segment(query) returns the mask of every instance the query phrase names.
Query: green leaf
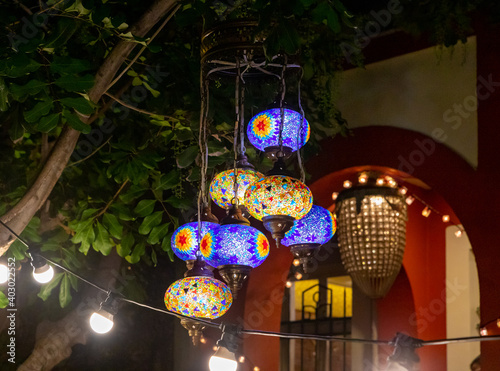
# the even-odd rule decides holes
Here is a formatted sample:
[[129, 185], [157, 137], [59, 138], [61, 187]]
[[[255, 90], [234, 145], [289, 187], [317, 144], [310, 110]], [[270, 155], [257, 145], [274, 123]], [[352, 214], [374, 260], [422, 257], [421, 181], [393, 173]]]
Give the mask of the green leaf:
[[149, 215], [153, 212], [155, 204], [156, 204], [156, 200], [152, 200], [146, 199], [148, 200], [141, 200], [137, 205], [134, 210], [134, 211], [137, 215], [141, 217], [145, 217]]
[[64, 272], [64, 276], [60, 285], [59, 300], [61, 308], [64, 308], [70, 303], [72, 299], [71, 292], [71, 285], [70, 280], [68, 276], [69, 274]]
[[44, 48], [58, 48], [64, 46], [70, 39], [77, 30], [79, 23], [74, 21], [73, 19], [67, 18], [62, 18], [58, 21], [56, 30], [52, 34], [46, 41], [44, 44]]
[[131, 253], [133, 245], [134, 245], [135, 239], [132, 233], [126, 233], [121, 240], [121, 244], [117, 245], [117, 251], [118, 255], [124, 258]]
[[93, 244], [93, 246], [96, 251], [100, 251], [104, 256], [106, 256], [110, 254], [113, 247], [108, 231], [105, 228], [100, 222], [97, 222], [97, 235], [95, 240]]
[[162, 211], [158, 211], [154, 213], [145, 217], [142, 223], [139, 228], [139, 233], [145, 235], [149, 234], [152, 229], [153, 228], [161, 223], [162, 219], [163, 213]]
[[170, 172], [166, 174], [162, 174], [159, 178], [157, 182], [155, 182], [154, 187], [157, 190], [167, 190], [173, 188], [180, 183], [180, 175], [179, 171], [174, 169], [170, 171]]
[[0, 75], [15, 78], [21, 77], [26, 75], [39, 69], [41, 64], [34, 60], [30, 58], [24, 53], [19, 53], [14, 56], [0, 62]]
[[185, 168], [191, 165], [195, 160], [198, 154], [198, 150], [199, 150], [198, 146], [190, 146], [178, 155], [176, 160], [178, 168]]
[[86, 223], [86, 225], [83, 229], [74, 231], [76, 232], [72, 239], [72, 243], [81, 243], [79, 251], [87, 255], [90, 245], [94, 244], [95, 238], [95, 232], [93, 226], [93, 220], [89, 219]]
[[166, 199], [166, 202], [173, 206], [173, 207], [178, 208], [184, 210], [189, 210], [192, 206], [192, 200], [191, 200], [184, 198], [179, 198], [173, 195]]
[[118, 220], [118, 218], [114, 215], [109, 213], [105, 213], [103, 216], [103, 223], [106, 227], [111, 235], [117, 239], [121, 239], [123, 234], [123, 227]]
[[83, 133], [86, 134], [90, 133], [91, 129], [90, 125], [88, 125], [82, 122], [78, 116], [66, 110], [63, 110], [63, 115], [69, 125], [70, 126], [74, 129]]
[[[6, 308], [9, 303], [9, 301], [5, 294], [1, 291], [0, 292], [0, 308]], [[156, 264], [155, 265], [156, 267]]]
[[123, 204], [121, 203], [114, 203], [111, 207], [112, 212], [117, 215], [120, 220], [127, 221], [132, 221], [136, 219], [129, 208]]
[[34, 108], [28, 111], [24, 112], [24, 116], [25, 120], [29, 123], [33, 123], [37, 121], [43, 116], [47, 115], [52, 108], [53, 108], [53, 104], [52, 101], [46, 100], [48, 101], [42, 101], [37, 103], [34, 107]]
[[82, 97], [76, 98], [67, 97], [60, 100], [60, 101], [64, 106], [69, 107], [74, 109], [80, 113], [85, 115], [89, 115], [93, 113], [94, 109], [91, 103], [86, 99]]
[[132, 185], [125, 193], [120, 195], [119, 197], [123, 203], [127, 204], [131, 202], [141, 196], [146, 192], [146, 189], [138, 185]]
[[88, 74], [81, 77], [70, 75], [66, 75], [59, 78], [55, 81], [56, 85], [68, 91], [73, 92], [78, 92], [87, 91], [93, 87], [94, 83], [94, 76]]
[[164, 224], [154, 227], [151, 231], [147, 240], [147, 242], [153, 245], [159, 243], [162, 238], [168, 233], [170, 224], [168, 223], [164, 223]]
[[9, 135], [10, 139], [14, 142], [22, 138], [25, 132], [24, 128], [20, 120], [16, 119], [14, 119], [11, 126], [9, 129]]
[[138, 263], [142, 255], [144, 255], [145, 251], [145, 245], [143, 241], [135, 246], [133, 253], [130, 255], [125, 257], [125, 258], [129, 263], [133, 264]]
[[64, 273], [57, 273], [52, 280], [48, 283], [41, 287], [40, 291], [37, 296], [41, 298], [44, 301], [46, 301], [55, 287], [57, 287], [63, 277]]
[[34, 79], [25, 84], [21, 86], [16, 84], [10, 84], [10, 91], [12, 95], [15, 100], [19, 101], [28, 95], [35, 95], [39, 93], [43, 88], [47, 86], [47, 83]]
[[91, 69], [91, 64], [89, 61], [85, 60], [68, 57], [62, 57], [56, 55], [50, 65], [50, 69], [52, 73], [67, 74], [74, 74], [83, 72]]
[[42, 132], [48, 133], [58, 125], [60, 115], [57, 113], [53, 113], [55, 114], [50, 114], [41, 118], [37, 126], [38, 130]]
[[151, 259], [155, 267], [156, 267], [158, 263], [157, 256], [157, 255], [154, 249], [152, 249], [151, 255]]

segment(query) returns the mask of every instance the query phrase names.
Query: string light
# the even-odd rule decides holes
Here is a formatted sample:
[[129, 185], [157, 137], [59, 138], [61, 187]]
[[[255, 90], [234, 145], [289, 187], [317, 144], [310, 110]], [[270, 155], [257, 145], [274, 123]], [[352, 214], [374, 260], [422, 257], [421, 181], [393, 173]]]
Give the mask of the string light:
[[287, 288], [291, 288], [293, 284], [292, 283], [292, 282], [288, 280], [285, 285]]
[[431, 209], [427, 206], [422, 210], [422, 216], [427, 217], [429, 217], [431, 213]]
[[39, 283], [44, 284], [50, 282], [54, 276], [54, 270], [52, 266], [48, 265], [46, 261], [38, 255], [31, 255], [30, 253], [31, 259], [31, 264], [33, 268], [33, 276], [35, 280]]
[[297, 267], [298, 266], [300, 265], [300, 260], [298, 259], [294, 259], [293, 261], [293, 265]]
[[9, 271], [8, 267], [4, 264], [0, 264], [0, 284], [3, 284], [7, 282], [9, 277]]
[[332, 196], [332, 200], [335, 201], [337, 198], [339, 193], [337, 192], [333, 192], [331, 198]]
[[295, 278], [298, 280], [301, 280], [303, 276], [300, 272], [296, 272], [295, 274]]
[[411, 196], [408, 196], [406, 199], [407, 206], [408, 205], [412, 205], [415, 200], [415, 198]]
[[450, 220], [450, 216], [448, 215], [443, 215], [442, 217], [442, 221], [445, 223], [449, 222]]
[[406, 187], [402, 186], [398, 189], [398, 193], [401, 195], [406, 195], [408, 190]]
[[358, 178], [358, 182], [361, 184], [363, 184], [367, 183], [368, 179], [368, 174], [364, 173], [361, 173]]
[[378, 178], [376, 181], [376, 185], [379, 186], [383, 186], [385, 182], [386, 181], [382, 178]]
[[460, 237], [463, 235], [463, 231], [460, 229], [455, 232], [455, 236], [459, 238]]
[[352, 187], [352, 182], [348, 180], [345, 180], [343, 183], [343, 187], [347, 189]]
[[239, 335], [241, 331], [241, 327], [237, 325], [224, 325], [222, 328], [222, 334], [221, 338], [217, 343], [217, 349], [214, 355], [210, 358], [209, 365], [210, 371], [236, 371], [238, 364], [235, 355], [241, 341]]
[[108, 296], [105, 301], [101, 303], [100, 307], [98, 311], [92, 314], [89, 320], [90, 326], [95, 333], [102, 334], [108, 333], [112, 329], [114, 325], [113, 318], [117, 311], [116, 307], [116, 303], [111, 296], [111, 293], [108, 293]]

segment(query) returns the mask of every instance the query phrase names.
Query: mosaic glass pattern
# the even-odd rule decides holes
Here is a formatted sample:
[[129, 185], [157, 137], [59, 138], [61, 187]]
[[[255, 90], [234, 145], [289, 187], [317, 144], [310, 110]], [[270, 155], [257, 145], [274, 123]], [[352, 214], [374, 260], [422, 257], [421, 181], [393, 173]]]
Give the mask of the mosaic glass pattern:
[[288, 246], [299, 244], [326, 244], [333, 236], [337, 228], [335, 216], [328, 210], [322, 207], [315, 205], [313, 205], [310, 211], [301, 219], [295, 221], [293, 226], [285, 235], [281, 242], [283, 245]]
[[230, 307], [232, 303], [232, 295], [230, 290], [226, 284], [218, 280], [211, 277], [187, 277], [176, 281], [167, 289], [164, 300], [167, 309], [176, 313], [195, 318], [203, 318], [214, 319], [223, 315]]
[[[196, 259], [196, 252], [198, 249], [198, 222], [191, 222], [193, 223], [188, 223], [181, 226], [173, 233], [171, 240], [171, 246], [174, 254], [182, 260], [192, 260]], [[208, 222], [201, 222], [201, 238], [209, 231], [218, 227], [220, 224]]]
[[202, 241], [200, 250], [209, 265], [217, 267], [230, 264], [245, 265], [254, 268], [260, 265], [266, 259], [269, 254], [270, 244], [264, 234], [255, 228], [249, 226], [230, 224], [228, 225], [223, 225], [216, 229], [212, 230], [205, 235]]
[[[210, 194], [213, 201], [219, 206], [226, 209], [230, 207], [234, 198], [235, 193], [234, 190], [234, 169], [227, 170], [220, 173], [215, 176], [210, 185]], [[244, 198], [245, 192], [249, 185], [263, 177], [262, 173], [249, 169], [237, 169], [237, 178], [238, 188], [237, 192], [238, 198], [238, 202], [240, 205], [244, 205]]]
[[248, 187], [245, 196], [245, 205], [250, 214], [255, 218], [259, 220], [266, 216], [279, 215], [286, 215], [298, 219], [302, 218], [308, 213], [312, 206], [313, 199], [312, 194], [308, 187], [297, 179], [291, 177], [278, 175], [267, 176], [254, 183]]
[[[253, 117], [250, 121], [247, 127], [247, 135], [250, 142], [258, 149], [262, 151], [271, 146], [279, 146], [279, 131], [281, 119], [281, 113], [280, 108], [274, 108], [262, 112]], [[302, 117], [300, 113], [289, 109], [285, 109], [284, 122], [282, 135], [283, 145], [288, 147], [295, 151], [303, 146], [309, 140], [310, 134], [310, 125], [305, 119], [299, 139], [298, 134], [302, 123]]]

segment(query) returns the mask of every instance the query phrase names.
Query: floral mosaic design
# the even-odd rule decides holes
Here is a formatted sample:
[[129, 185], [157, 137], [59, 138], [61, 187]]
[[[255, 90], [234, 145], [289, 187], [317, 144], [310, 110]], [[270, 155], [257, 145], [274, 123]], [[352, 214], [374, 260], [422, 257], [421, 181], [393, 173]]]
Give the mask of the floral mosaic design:
[[[216, 204], [222, 208], [228, 208], [233, 204], [235, 196], [234, 187], [235, 187], [234, 180], [234, 169], [230, 169], [217, 174], [211, 182], [209, 191], [212, 199]], [[256, 171], [248, 169], [237, 169], [237, 186], [238, 205], [244, 205], [244, 198], [245, 192], [249, 185], [262, 178], [262, 174]]]
[[[198, 222], [191, 222], [193, 223], [188, 223], [181, 226], [173, 233], [171, 240], [171, 246], [174, 254], [182, 260], [192, 260], [196, 259], [196, 252], [198, 249]], [[201, 222], [201, 238], [209, 231], [218, 227], [220, 224], [208, 222]]]

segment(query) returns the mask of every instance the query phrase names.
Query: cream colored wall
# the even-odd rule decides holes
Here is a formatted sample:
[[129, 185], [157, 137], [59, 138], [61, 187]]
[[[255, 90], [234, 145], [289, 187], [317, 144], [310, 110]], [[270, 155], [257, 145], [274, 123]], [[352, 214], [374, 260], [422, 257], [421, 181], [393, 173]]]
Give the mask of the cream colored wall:
[[[438, 59], [435, 48], [430, 48], [368, 65], [363, 69], [354, 69], [343, 72], [340, 91], [339, 108], [348, 121], [350, 128], [369, 126], [390, 126], [408, 129], [422, 133], [442, 142], [459, 154], [473, 166], [477, 166], [477, 149], [476, 50], [476, 37], [470, 37], [466, 45], [465, 56], [462, 46], [456, 46], [452, 59], [447, 51]], [[484, 98], [488, 93], [487, 87], [482, 87], [479, 92]], [[486, 82], [489, 76], [483, 76]]]
[[[476, 311], [479, 305], [479, 287], [476, 263], [472, 252], [470, 243], [465, 233], [458, 239], [454, 234], [458, 228], [449, 226], [446, 230], [446, 268], [447, 288], [446, 292], [447, 298], [447, 338], [453, 338], [479, 335], [476, 327], [479, 321]], [[447, 345], [447, 360], [448, 370], [459, 371], [467, 371], [471, 362], [480, 352], [480, 342]]]

